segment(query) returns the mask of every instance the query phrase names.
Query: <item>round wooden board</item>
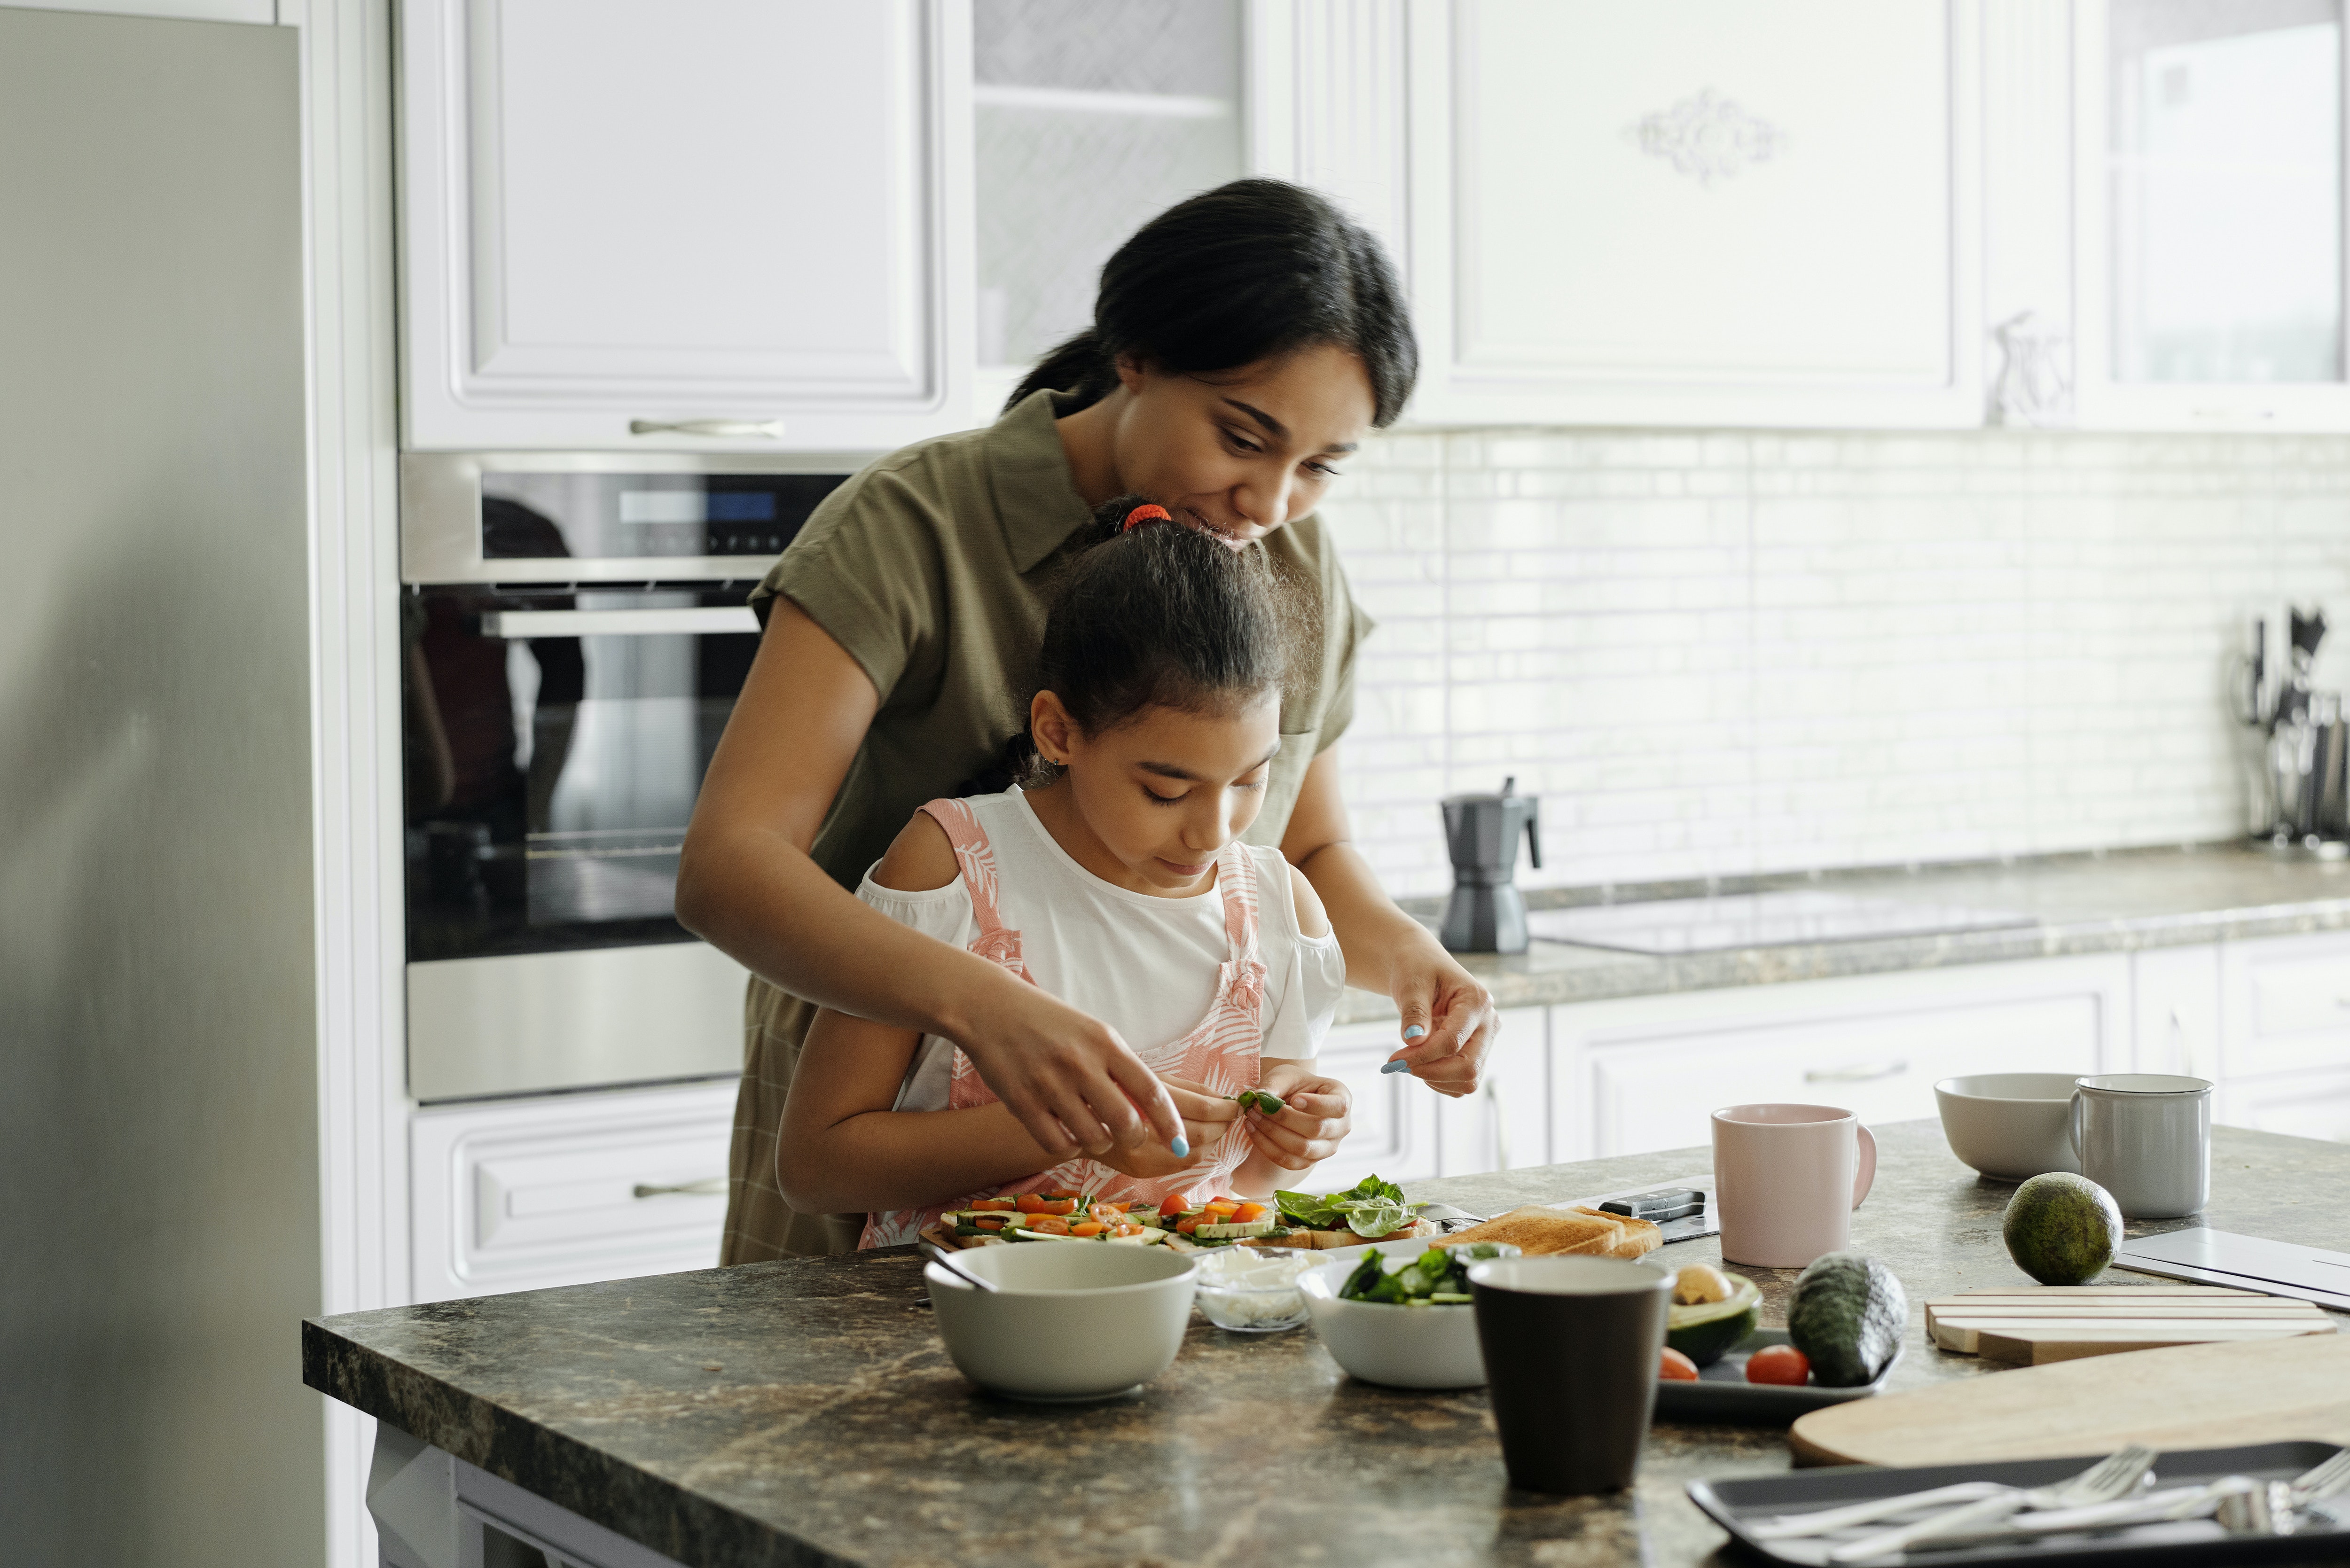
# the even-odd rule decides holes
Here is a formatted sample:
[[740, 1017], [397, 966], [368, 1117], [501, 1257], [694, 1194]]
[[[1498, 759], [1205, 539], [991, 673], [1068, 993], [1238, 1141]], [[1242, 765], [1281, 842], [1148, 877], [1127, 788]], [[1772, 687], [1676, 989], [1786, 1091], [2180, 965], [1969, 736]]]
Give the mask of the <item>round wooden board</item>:
[[2164, 1449], [2204, 1449], [2302, 1438], [2350, 1445], [2350, 1334], [2202, 1345], [2126, 1353], [1987, 1374], [1918, 1389], [1835, 1405], [1800, 1417], [1789, 1432], [1798, 1464], [1867, 1464], [1901, 1467], [2106, 1453], [2134, 1441]]

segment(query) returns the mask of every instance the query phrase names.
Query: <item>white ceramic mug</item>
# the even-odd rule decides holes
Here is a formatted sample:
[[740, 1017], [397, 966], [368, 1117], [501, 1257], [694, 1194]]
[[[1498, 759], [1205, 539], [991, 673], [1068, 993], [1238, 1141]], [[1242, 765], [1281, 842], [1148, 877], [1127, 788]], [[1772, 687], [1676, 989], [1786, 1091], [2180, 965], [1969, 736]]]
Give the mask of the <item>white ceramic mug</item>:
[[2110, 1192], [2125, 1219], [2168, 1219], [2197, 1213], [2208, 1201], [2211, 1082], [2171, 1075], [2124, 1074], [2080, 1077], [2070, 1106], [2068, 1130], [2085, 1178]]
[[1850, 1241], [1850, 1216], [1872, 1187], [1877, 1153], [1873, 1137], [1850, 1110], [1798, 1104], [1754, 1104], [1725, 1107], [1711, 1114], [1714, 1172], [1722, 1258], [1727, 1262], [1773, 1268], [1803, 1268], [1825, 1253], [1846, 1249]]

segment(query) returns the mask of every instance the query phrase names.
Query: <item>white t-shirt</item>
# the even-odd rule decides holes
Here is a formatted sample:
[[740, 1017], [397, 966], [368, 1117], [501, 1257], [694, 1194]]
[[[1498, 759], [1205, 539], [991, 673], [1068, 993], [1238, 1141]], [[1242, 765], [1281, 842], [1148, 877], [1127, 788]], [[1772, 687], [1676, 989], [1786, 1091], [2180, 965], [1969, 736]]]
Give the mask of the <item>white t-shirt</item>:
[[[1229, 948], [1220, 888], [1187, 898], [1161, 898], [1117, 888], [1088, 872], [1057, 844], [1017, 789], [966, 800], [989, 840], [998, 872], [998, 909], [1005, 926], [1021, 932], [1023, 960], [1039, 987], [1115, 1029], [1129, 1045], [1143, 1052], [1179, 1040], [1206, 1018]], [[1277, 849], [1243, 845], [1258, 873], [1259, 951], [1267, 967], [1263, 1057], [1306, 1060], [1316, 1055], [1343, 992], [1346, 968], [1335, 933], [1311, 938], [1299, 930], [1287, 866]], [[977, 932], [970, 896], [962, 877], [938, 890], [905, 891], [880, 887], [868, 870], [858, 897], [899, 923], [959, 947], [967, 947]], [[902, 1111], [946, 1109], [952, 1045], [926, 1034], [892, 1108]]]

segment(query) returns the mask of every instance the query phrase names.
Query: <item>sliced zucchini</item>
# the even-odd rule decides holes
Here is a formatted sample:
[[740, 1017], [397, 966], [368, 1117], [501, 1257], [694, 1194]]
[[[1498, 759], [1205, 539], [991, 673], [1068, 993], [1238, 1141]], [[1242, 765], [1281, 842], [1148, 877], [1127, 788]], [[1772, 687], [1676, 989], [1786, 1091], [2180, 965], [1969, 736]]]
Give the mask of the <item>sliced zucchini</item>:
[[1279, 1221], [1269, 1216], [1251, 1221], [1198, 1225], [1193, 1233], [1198, 1239], [1228, 1239], [1265, 1235], [1274, 1231]]

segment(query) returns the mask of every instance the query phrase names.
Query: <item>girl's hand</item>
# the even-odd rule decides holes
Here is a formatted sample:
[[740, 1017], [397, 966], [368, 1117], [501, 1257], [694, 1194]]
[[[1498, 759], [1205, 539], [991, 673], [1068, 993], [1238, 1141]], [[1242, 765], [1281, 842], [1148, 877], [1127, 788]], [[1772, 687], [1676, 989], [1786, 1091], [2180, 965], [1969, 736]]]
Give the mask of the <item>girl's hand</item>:
[[1350, 1129], [1351, 1096], [1343, 1082], [1313, 1073], [1310, 1063], [1280, 1063], [1267, 1068], [1258, 1087], [1284, 1098], [1287, 1107], [1273, 1116], [1253, 1109], [1243, 1116], [1256, 1147], [1276, 1165], [1287, 1170], [1301, 1170], [1332, 1157]]
[[1218, 1158], [1223, 1139], [1241, 1116], [1239, 1105], [1211, 1093], [1202, 1084], [1165, 1076], [1161, 1083], [1180, 1115], [1191, 1151], [1184, 1157], [1174, 1156], [1166, 1143], [1156, 1140], [1145, 1127], [1139, 1137], [1126, 1138], [1109, 1151], [1093, 1158], [1121, 1173], [1140, 1179], [1155, 1179], [1209, 1166]]
[[1481, 1065], [1499, 1030], [1499, 1017], [1490, 992], [1431, 940], [1398, 956], [1390, 970], [1391, 994], [1399, 1008], [1405, 1045], [1381, 1068], [1384, 1073], [1406, 1068], [1434, 1090], [1451, 1097], [1465, 1097], [1477, 1090]]

